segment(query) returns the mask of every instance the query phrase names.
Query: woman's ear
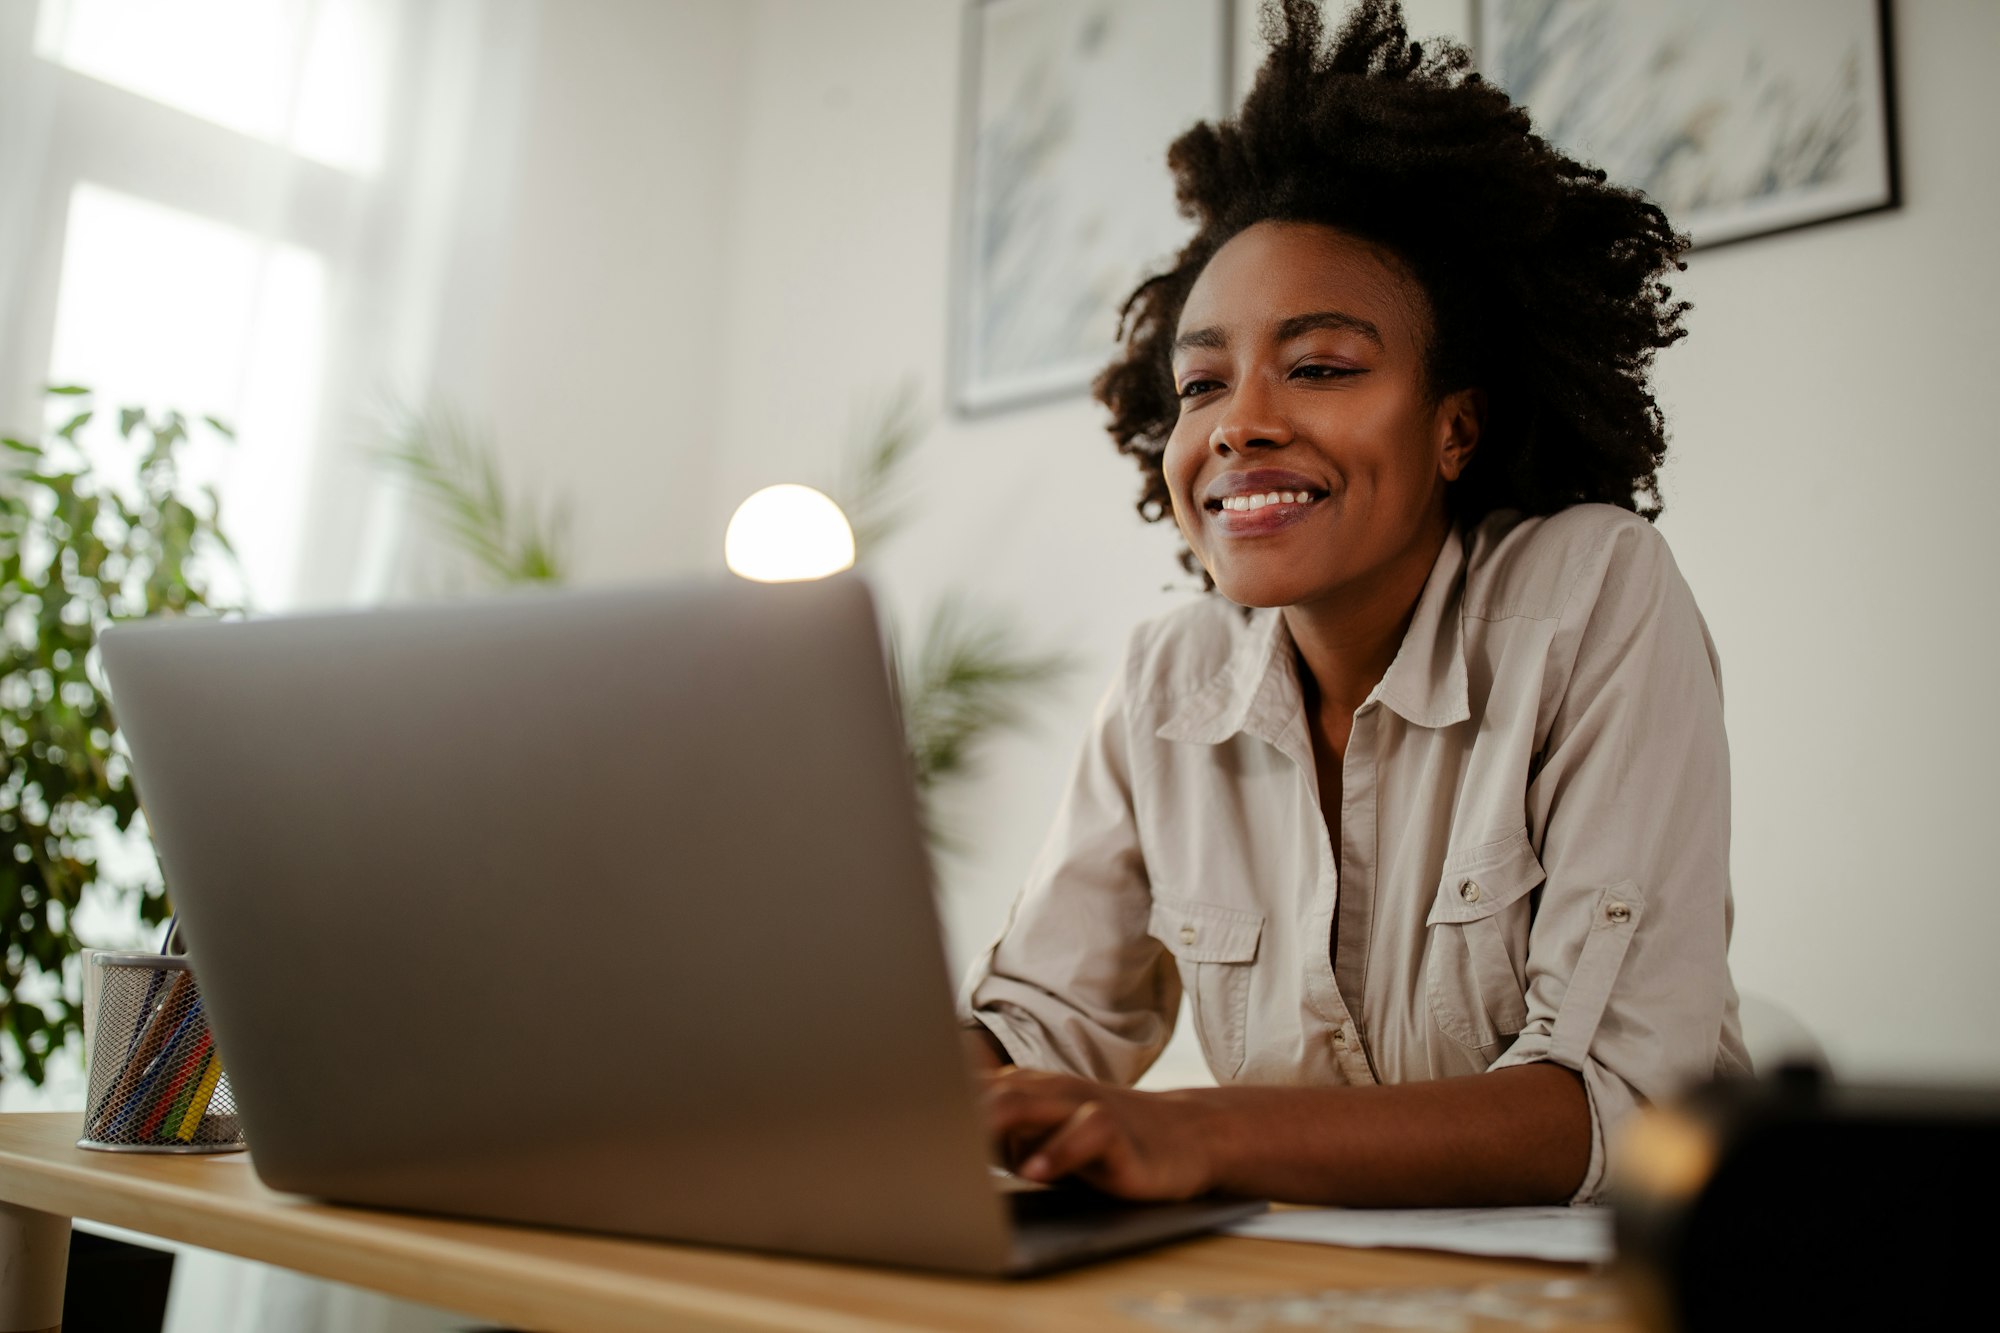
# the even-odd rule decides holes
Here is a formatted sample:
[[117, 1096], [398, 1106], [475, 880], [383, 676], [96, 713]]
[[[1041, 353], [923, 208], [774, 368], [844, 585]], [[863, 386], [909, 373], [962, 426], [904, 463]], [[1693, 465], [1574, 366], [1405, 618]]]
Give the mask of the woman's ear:
[[1435, 416], [1440, 474], [1448, 481], [1456, 481], [1469, 463], [1479, 443], [1487, 407], [1486, 395], [1481, 388], [1467, 388], [1447, 394], [1440, 402]]

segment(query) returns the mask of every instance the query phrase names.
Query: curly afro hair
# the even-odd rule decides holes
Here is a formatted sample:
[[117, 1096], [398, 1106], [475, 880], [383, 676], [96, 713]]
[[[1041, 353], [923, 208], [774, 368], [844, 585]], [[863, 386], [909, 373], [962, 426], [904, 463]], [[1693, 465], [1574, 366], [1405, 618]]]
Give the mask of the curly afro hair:
[[1501, 90], [1480, 80], [1462, 46], [1412, 43], [1397, 0], [1362, 0], [1329, 45], [1317, 0], [1266, 0], [1262, 24], [1270, 52], [1235, 120], [1198, 124], [1173, 142], [1168, 154], [1181, 210], [1199, 229], [1168, 270], [1143, 282], [1125, 301], [1119, 331], [1124, 353], [1095, 380], [1095, 395], [1111, 410], [1110, 435], [1143, 471], [1140, 514], [1154, 522], [1171, 512], [1161, 456], [1178, 414], [1170, 351], [1184, 303], [1203, 267], [1232, 236], [1261, 221], [1308, 222], [1331, 226], [1383, 247], [1401, 260], [1428, 298], [1431, 332], [1424, 371], [1433, 400], [1461, 388], [1482, 388], [1488, 404], [1479, 449], [1447, 494], [1455, 519], [1471, 523], [1500, 507], [1543, 515], [1583, 501], [1613, 503], [1653, 520], [1661, 509], [1657, 471], [1667, 449], [1663, 417], [1647, 382], [1655, 352], [1681, 338], [1685, 302], [1675, 302], [1665, 280], [1686, 244], [1658, 207], [1549, 145]]

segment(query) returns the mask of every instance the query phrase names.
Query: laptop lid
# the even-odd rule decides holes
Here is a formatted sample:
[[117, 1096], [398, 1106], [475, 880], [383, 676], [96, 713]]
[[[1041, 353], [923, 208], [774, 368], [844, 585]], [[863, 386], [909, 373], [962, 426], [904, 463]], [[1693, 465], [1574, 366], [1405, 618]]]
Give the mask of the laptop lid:
[[1012, 1248], [965, 1071], [905, 754], [869, 593], [851, 576], [794, 586], [701, 581], [643, 590], [517, 594], [468, 603], [227, 623], [153, 622], [113, 628], [101, 641], [116, 712], [261, 1176], [273, 1187], [347, 1201], [959, 1270], [1003, 1272]]

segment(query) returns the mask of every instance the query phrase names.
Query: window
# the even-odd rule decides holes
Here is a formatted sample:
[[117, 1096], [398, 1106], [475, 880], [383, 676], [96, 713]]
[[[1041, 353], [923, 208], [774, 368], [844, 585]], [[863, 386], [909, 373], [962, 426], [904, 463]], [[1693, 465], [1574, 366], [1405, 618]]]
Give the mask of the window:
[[333, 354], [352, 335], [341, 326], [370, 310], [364, 295], [379, 286], [384, 216], [402, 204], [385, 136], [402, 21], [417, 9], [378, 0], [44, 0], [33, 23], [31, 71], [46, 141], [39, 144], [39, 180], [27, 177], [36, 205], [11, 261], [19, 265], [11, 329], [0, 326], [1, 406], [10, 421], [29, 423], [42, 382], [81, 382], [98, 390], [101, 409], [132, 403], [217, 415], [237, 427], [240, 444], [190, 458], [191, 480], [217, 486], [254, 606], [283, 607], [294, 597], [325, 412]]

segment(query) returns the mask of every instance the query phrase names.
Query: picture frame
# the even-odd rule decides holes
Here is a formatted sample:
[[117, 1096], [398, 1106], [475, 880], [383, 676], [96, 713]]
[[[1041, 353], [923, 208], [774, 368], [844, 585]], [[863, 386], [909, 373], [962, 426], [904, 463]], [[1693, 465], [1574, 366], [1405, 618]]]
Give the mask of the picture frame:
[[1475, 0], [1473, 46], [1481, 72], [1526, 107], [1543, 137], [1655, 200], [1698, 251], [1901, 206], [1890, 0], [1671, 0], [1610, 4], [1595, 0]]
[[1164, 153], [1173, 139], [1196, 122], [1228, 114], [1231, 92], [1233, 0], [969, 0], [964, 17], [963, 83], [951, 301], [950, 403], [961, 416], [997, 412], [1082, 393], [1115, 353], [1117, 316], [1123, 300], [1145, 275], [1184, 246], [1193, 226], [1178, 215]]

